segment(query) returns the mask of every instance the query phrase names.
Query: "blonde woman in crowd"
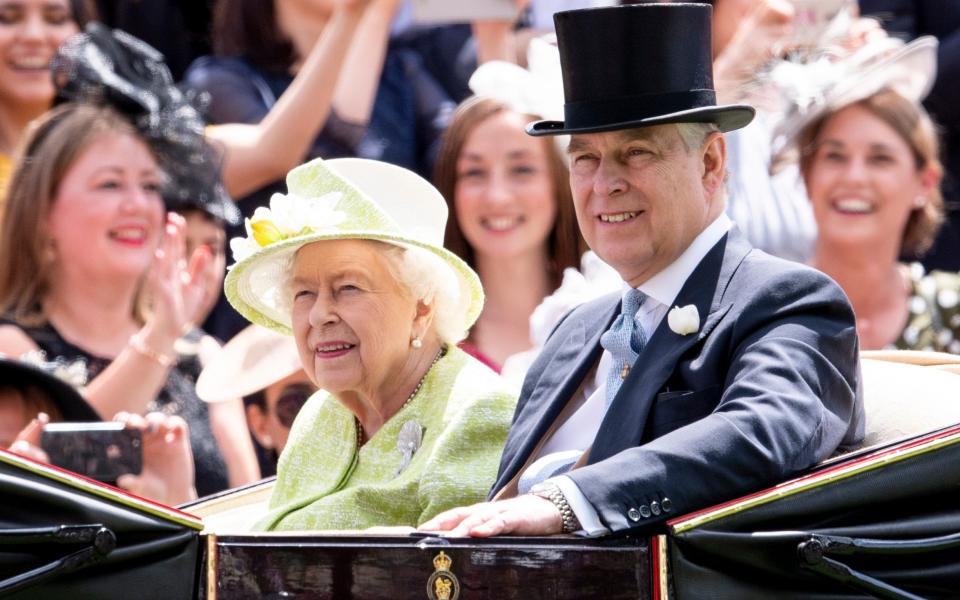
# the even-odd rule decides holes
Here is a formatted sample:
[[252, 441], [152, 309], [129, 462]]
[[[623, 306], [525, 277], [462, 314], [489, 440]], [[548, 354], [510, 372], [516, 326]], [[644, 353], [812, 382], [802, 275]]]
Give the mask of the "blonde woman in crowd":
[[12, 175], [0, 249], [0, 352], [13, 357], [43, 349], [48, 360], [59, 358], [86, 370], [85, 398], [101, 417], [108, 418], [119, 412], [142, 413], [153, 410], [182, 416], [189, 424], [200, 495], [229, 487], [228, 466], [212, 433], [207, 407], [195, 396], [192, 367], [179, 361], [173, 346], [187, 328], [204, 296], [198, 275], [211, 257], [208, 249], [201, 248], [188, 258], [185, 254], [183, 218], [165, 212], [161, 192], [164, 180], [153, 150], [129, 120], [109, 107], [65, 103], [37, 122], [26, 140], [24, 157]]

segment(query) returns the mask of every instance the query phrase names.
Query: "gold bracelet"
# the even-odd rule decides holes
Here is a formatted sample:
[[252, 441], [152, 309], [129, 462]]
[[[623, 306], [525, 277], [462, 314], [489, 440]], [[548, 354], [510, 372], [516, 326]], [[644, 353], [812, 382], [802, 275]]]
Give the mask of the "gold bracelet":
[[129, 346], [139, 354], [147, 358], [152, 360], [164, 368], [170, 368], [175, 364], [176, 359], [161, 353], [148, 346], [138, 333], [130, 337], [129, 342]]

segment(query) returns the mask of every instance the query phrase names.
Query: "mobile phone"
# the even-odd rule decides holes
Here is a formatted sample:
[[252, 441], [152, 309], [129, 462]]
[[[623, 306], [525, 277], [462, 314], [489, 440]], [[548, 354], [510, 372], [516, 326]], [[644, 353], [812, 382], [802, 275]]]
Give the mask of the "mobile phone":
[[51, 464], [86, 476], [102, 482], [114, 483], [121, 474], [139, 474], [142, 469], [142, 436], [139, 430], [126, 428], [122, 422], [90, 422], [88, 423], [52, 423], [45, 426], [41, 436], [41, 447], [47, 455]]
[[414, 21], [422, 23], [461, 22], [469, 22], [481, 20], [494, 20], [513, 21], [517, 19], [518, 13], [514, 0], [412, 0]]

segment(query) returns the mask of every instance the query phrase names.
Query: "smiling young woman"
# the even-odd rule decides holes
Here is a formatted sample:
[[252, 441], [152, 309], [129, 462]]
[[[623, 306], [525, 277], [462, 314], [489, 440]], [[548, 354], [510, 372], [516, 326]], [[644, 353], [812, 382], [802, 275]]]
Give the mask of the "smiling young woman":
[[522, 128], [537, 117], [517, 112], [500, 100], [475, 95], [460, 105], [444, 137], [438, 158], [434, 181], [446, 199], [451, 215], [447, 223], [445, 244], [478, 271], [486, 294], [484, 310], [463, 345], [466, 350], [498, 371], [506, 358], [531, 348], [529, 320], [534, 309], [559, 286], [565, 267], [578, 267], [584, 249], [573, 208], [565, 159], [553, 142], [528, 136]]

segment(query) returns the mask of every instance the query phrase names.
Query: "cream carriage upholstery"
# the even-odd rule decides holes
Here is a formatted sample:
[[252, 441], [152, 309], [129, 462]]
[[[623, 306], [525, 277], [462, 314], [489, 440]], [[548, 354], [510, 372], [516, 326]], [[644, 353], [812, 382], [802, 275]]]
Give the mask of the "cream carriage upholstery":
[[906, 351], [862, 351], [861, 359], [866, 417], [866, 431], [863, 447], [870, 447], [960, 423], [960, 356], [934, 352]]

